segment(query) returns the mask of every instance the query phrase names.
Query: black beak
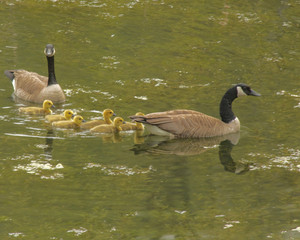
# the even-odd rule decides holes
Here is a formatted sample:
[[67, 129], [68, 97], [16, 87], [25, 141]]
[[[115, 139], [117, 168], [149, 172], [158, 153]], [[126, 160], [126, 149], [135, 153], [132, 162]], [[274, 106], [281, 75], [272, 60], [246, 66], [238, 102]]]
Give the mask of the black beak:
[[261, 96], [261, 94], [260, 94], [255, 91], [251, 89], [251, 93], [250, 91], [249, 95], [254, 96]]

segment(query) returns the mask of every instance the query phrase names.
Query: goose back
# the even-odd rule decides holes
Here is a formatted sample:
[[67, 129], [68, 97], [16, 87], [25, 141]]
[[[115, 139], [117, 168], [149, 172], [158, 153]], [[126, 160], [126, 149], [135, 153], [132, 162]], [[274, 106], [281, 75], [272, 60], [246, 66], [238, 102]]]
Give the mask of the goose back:
[[138, 122], [144, 123], [147, 130], [154, 134], [159, 135], [168, 135], [173, 137], [184, 138], [196, 138], [216, 136], [221, 136], [229, 133], [238, 132], [240, 129], [240, 123], [238, 117], [229, 123], [225, 123], [218, 119], [196, 111], [190, 110], [175, 110], [163, 112], [151, 113], [144, 116], [131, 116], [132, 119]]
[[59, 84], [53, 84], [47, 87], [48, 81], [48, 77], [43, 76], [38, 74], [34, 72], [30, 72], [25, 70], [9, 70], [14, 75], [14, 79], [12, 83], [14, 88], [14, 94], [16, 97], [24, 100], [30, 102], [40, 103], [47, 99], [51, 100], [55, 103], [60, 103], [65, 101], [65, 96], [62, 89]]

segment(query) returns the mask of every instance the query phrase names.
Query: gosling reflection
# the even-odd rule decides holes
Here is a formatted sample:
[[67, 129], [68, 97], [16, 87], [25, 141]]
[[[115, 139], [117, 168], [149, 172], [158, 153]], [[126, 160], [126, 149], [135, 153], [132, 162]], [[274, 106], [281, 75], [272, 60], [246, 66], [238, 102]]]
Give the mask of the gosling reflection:
[[144, 134], [143, 136], [144, 130], [135, 130], [133, 134], [134, 144], [143, 144], [145, 141]]
[[103, 139], [101, 140], [105, 143], [117, 143], [122, 142], [122, 136], [118, 133], [111, 133], [109, 134], [97, 134]]
[[138, 137], [140, 144], [135, 141], [135, 145], [131, 150], [136, 154], [165, 154], [183, 156], [189, 156], [198, 155], [212, 148], [219, 146], [219, 159], [225, 170], [233, 173], [240, 174], [249, 171], [249, 166], [244, 164], [236, 164], [232, 158], [231, 153], [233, 146], [237, 144], [240, 137], [240, 133], [238, 133], [228, 135], [219, 137], [208, 138], [194, 139], [169, 139], [168, 137], [156, 136], [154, 135], [146, 136], [143, 141], [141, 136]]

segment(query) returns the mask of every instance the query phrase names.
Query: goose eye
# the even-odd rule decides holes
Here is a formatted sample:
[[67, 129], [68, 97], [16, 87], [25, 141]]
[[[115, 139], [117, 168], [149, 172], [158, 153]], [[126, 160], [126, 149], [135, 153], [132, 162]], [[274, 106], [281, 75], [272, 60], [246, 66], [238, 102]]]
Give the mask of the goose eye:
[[250, 92], [251, 90], [251, 88], [247, 86], [246, 88], [244, 85], [243, 90], [245, 92]]

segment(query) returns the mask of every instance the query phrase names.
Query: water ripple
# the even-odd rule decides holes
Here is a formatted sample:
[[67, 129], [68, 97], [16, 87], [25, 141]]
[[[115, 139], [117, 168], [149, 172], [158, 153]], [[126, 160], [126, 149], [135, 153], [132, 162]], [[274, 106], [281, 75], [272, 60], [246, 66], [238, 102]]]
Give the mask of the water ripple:
[[29, 135], [25, 134], [7, 133], [3, 133], [8, 136], [23, 137], [34, 138], [49, 139], [59, 139], [61, 140], [66, 138], [58, 137], [45, 136]]
[[88, 163], [83, 169], [99, 168], [105, 175], [123, 175], [130, 176], [138, 174], [146, 174], [156, 170], [151, 166], [148, 167], [150, 168], [142, 169], [132, 168], [125, 166], [105, 166], [101, 164]]
[[111, 93], [107, 92], [101, 92], [103, 91], [92, 89], [94, 90], [89, 90], [79, 87], [80, 88], [72, 89], [65, 89], [64, 91], [66, 95], [66, 96], [70, 97], [74, 95], [80, 95], [82, 93], [89, 94], [89, 95], [93, 93], [99, 94], [103, 95], [106, 99], [112, 99], [117, 97], [117, 96]]
[[276, 156], [268, 154], [252, 153], [249, 154], [250, 156], [257, 157], [259, 156], [270, 159], [268, 164], [264, 164], [251, 166], [251, 170], [268, 170], [274, 168], [274, 167], [288, 169], [286, 170], [300, 172], [300, 149], [287, 148], [283, 148], [279, 146], [281, 150], [289, 153], [286, 155], [280, 156], [276, 155]]
[[[157, 87], [161, 85], [163, 85], [167, 86], [167, 84], [163, 79], [155, 78], [143, 78], [139, 80], [140, 81], [144, 83], [150, 84], [154, 84], [155, 87]], [[136, 83], [138, 80], [135, 80]]]
[[73, 229], [66, 231], [69, 233], [74, 233], [75, 236], [79, 236], [88, 231], [86, 228], [81, 227], [78, 229]]
[[[25, 171], [30, 174], [39, 175], [41, 175], [41, 172], [44, 170], [55, 170], [62, 169], [64, 168], [62, 164], [60, 163], [56, 164], [55, 166], [49, 163], [45, 163], [38, 161], [34, 160], [27, 164], [19, 164], [13, 168], [13, 171]], [[40, 178], [47, 179], [52, 179], [63, 178], [63, 175], [58, 173], [55, 173], [55, 174], [49, 177], [43, 176]]]

